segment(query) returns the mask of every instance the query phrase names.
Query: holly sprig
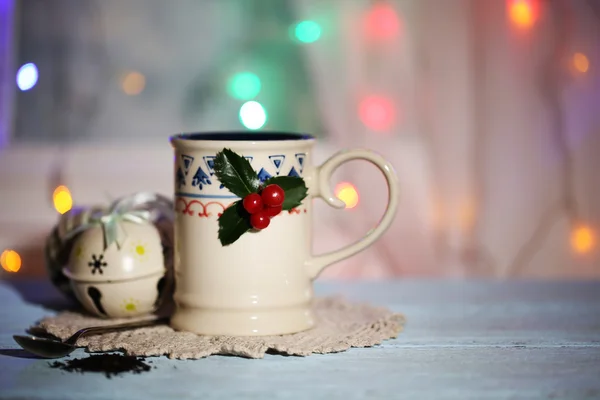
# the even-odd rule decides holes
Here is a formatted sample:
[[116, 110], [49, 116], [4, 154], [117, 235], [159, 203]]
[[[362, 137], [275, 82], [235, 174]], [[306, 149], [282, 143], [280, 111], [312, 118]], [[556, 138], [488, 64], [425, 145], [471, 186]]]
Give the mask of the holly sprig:
[[218, 238], [223, 246], [231, 244], [238, 240], [243, 234], [254, 229], [251, 223], [251, 214], [244, 208], [243, 199], [252, 194], [260, 194], [268, 185], [277, 185], [284, 191], [284, 199], [281, 205], [282, 211], [288, 211], [299, 206], [306, 197], [308, 192], [304, 179], [300, 177], [280, 176], [269, 178], [263, 184], [247, 159], [241, 156], [230, 149], [226, 148], [216, 154], [214, 161], [214, 171], [221, 184], [240, 199], [231, 204], [221, 215], [218, 220], [219, 224]]

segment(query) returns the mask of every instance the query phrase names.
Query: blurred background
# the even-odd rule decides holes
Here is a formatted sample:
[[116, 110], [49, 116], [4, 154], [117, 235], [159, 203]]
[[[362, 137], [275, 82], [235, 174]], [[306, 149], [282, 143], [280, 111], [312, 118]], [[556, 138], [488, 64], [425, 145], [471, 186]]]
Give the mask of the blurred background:
[[[341, 148], [366, 147], [381, 153], [395, 165], [401, 184], [400, 211], [391, 229], [370, 249], [327, 270], [321, 279], [384, 279], [394, 277], [459, 277], [585, 279], [600, 278], [600, 45], [600, 0], [171, 0], [0, 0], [0, 243], [2, 275], [21, 277], [44, 276], [43, 242], [60, 215], [72, 206], [102, 203], [137, 190], [150, 190], [170, 195], [172, 184], [172, 150], [167, 138], [174, 133], [208, 130], [278, 130], [310, 132], [319, 137], [315, 161], [321, 162]], [[355, 162], [340, 168], [332, 183], [347, 209], [336, 211], [315, 200], [315, 252], [328, 251], [358, 239], [376, 224], [384, 210], [387, 193], [380, 173], [367, 163]]]

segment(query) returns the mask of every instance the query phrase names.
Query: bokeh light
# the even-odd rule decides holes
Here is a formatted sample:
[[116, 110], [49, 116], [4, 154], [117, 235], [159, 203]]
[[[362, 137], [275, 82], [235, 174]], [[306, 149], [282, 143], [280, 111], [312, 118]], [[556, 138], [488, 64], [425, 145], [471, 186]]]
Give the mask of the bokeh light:
[[524, 29], [532, 27], [536, 21], [538, 11], [537, 0], [507, 0], [507, 9], [510, 20], [516, 27]]
[[54, 191], [53, 196], [53, 201], [55, 209], [61, 214], [68, 212], [73, 207], [73, 202], [71, 194], [69, 190], [66, 186], [62, 185], [57, 187]]
[[8, 249], [4, 250], [0, 256], [0, 264], [4, 270], [15, 273], [19, 271], [21, 267], [22, 261], [20, 256], [17, 252], [13, 250]]
[[395, 9], [390, 4], [384, 3], [378, 3], [373, 6], [366, 16], [365, 21], [365, 29], [368, 36], [378, 39], [390, 39], [396, 37], [400, 34], [400, 19]]
[[350, 183], [346, 182], [342, 182], [337, 184], [335, 188], [335, 195], [346, 204], [346, 209], [351, 209], [357, 206], [359, 202], [359, 196], [358, 192], [355, 187], [355, 186]]
[[359, 105], [359, 110], [358, 110], [360, 119], [366, 127], [375, 131], [384, 131], [392, 127], [396, 119], [394, 103], [390, 99], [379, 96], [369, 96], [362, 100]]
[[259, 103], [255, 101], [248, 101], [241, 106], [239, 113], [239, 118], [242, 125], [248, 129], [253, 130], [259, 129], [265, 125], [267, 120], [267, 115], [266, 111], [263, 106]]
[[304, 43], [312, 43], [316, 41], [320, 38], [321, 34], [321, 28], [319, 24], [314, 21], [307, 20], [301, 22], [296, 25], [294, 30], [294, 34], [297, 40]]
[[139, 72], [135, 71], [131, 71], [124, 75], [121, 81], [121, 86], [124, 93], [131, 96], [138, 95], [143, 91], [146, 85], [146, 79], [144, 75]]
[[37, 66], [33, 63], [27, 63], [20, 67], [18, 71], [17, 70], [16, 81], [18, 88], [22, 91], [26, 91], [32, 89], [36, 85], [39, 76]]
[[581, 53], [575, 53], [572, 60], [574, 68], [579, 72], [581, 73], [585, 73], [588, 71], [589, 67], [589, 60], [587, 56], [585, 54]]
[[236, 74], [231, 77], [228, 83], [228, 92], [233, 97], [242, 100], [250, 100], [257, 96], [261, 89], [261, 82], [258, 76], [250, 72], [242, 72]]
[[589, 227], [585, 225], [581, 225], [574, 228], [571, 233], [571, 246], [574, 251], [579, 254], [585, 254], [590, 252], [595, 246], [595, 236], [593, 230]]
[[477, 212], [476, 203], [473, 198], [466, 198], [461, 201], [458, 212], [458, 218], [460, 226], [465, 232], [473, 228], [476, 221], [476, 216]]

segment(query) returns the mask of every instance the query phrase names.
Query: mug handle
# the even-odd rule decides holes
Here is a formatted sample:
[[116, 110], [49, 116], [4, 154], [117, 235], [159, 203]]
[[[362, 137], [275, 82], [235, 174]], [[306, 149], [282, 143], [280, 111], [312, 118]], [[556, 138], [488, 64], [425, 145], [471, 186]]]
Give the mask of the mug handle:
[[338, 209], [345, 208], [345, 203], [336, 197], [331, 188], [330, 181], [333, 173], [341, 164], [353, 160], [365, 160], [376, 166], [383, 174], [386, 180], [388, 188], [388, 200], [386, 210], [377, 226], [371, 230], [361, 239], [354, 243], [335, 251], [312, 257], [307, 261], [307, 271], [311, 279], [316, 279], [325, 267], [354, 255], [371, 245], [389, 228], [394, 218], [398, 205], [399, 187], [396, 174], [390, 163], [379, 155], [371, 151], [359, 149], [340, 151], [331, 157], [316, 169], [311, 197], [320, 197], [331, 206]]

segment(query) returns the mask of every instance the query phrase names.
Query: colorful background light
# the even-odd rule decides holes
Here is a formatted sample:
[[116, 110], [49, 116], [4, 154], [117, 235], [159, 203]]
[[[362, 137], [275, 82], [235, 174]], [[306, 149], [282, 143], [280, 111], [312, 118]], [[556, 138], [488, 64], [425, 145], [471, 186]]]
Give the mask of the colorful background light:
[[227, 87], [229, 94], [233, 97], [242, 100], [250, 100], [256, 97], [260, 93], [261, 87], [261, 81], [257, 75], [251, 72], [241, 72], [234, 75], [229, 79]]
[[22, 91], [27, 91], [33, 88], [36, 84], [38, 80], [39, 75], [37, 67], [34, 63], [27, 63], [20, 67], [17, 73], [16, 80], [18, 88]]
[[384, 131], [390, 129], [393, 125], [396, 119], [396, 111], [393, 102], [388, 98], [381, 96], [368, 96], [360, 102], [358, 112], [360, 119], [367, 128], [376, 131]]
[[295, 27], [294, 34], [297, 40], [304, 43], [312, 43], [318, 40], [321, 36], [321, 28], [319, 24], [314, 21], [307, 20], [298, 23]]
[[267, 120], [267, 114], [265, 109], [259, 102], [253, 101], [248, 101], [241, 106], [239, 113], [239, 118], [244, 127], [250, 130], [256, 130], [262, 128], [266, 124]]

